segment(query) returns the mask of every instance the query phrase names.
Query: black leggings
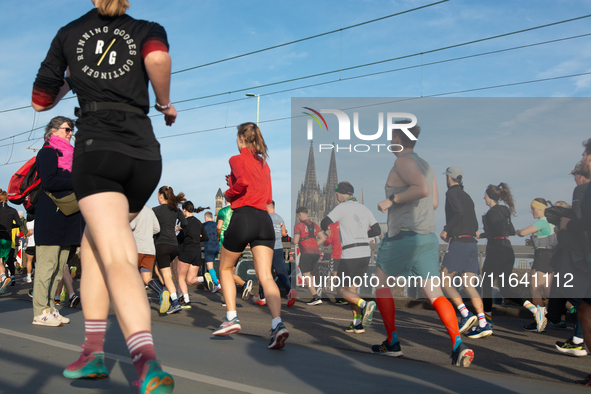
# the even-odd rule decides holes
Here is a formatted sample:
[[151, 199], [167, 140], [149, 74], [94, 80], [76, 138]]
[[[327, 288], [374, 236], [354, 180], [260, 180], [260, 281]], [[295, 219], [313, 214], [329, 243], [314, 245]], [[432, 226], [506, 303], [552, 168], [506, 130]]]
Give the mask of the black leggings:
[[509, 284], [509, 277], [512, 273], [515, 260], [515, 256], [510, 241], [506, 240], [497, 240], [493, 239], [488, 241], [486, 252], [486, 257], [483, 266], [483, 300], [484, 311], [488, 312], [492, 311], [492, 286], [490, 274], [492, 273], [493, 281], [498, 279], [500, 284], [499, 276], [504, 275], [504, 285], [500, 290], [502, 297], [510, 300], [522, 306], [525, 301]]
[[72, 181], [75, 193], [78, 200], [91, 195], [104, 192], [118, 192], [124, 194], [128, 200], [130, 213], [138, 213], [147, 201], [158, 184], [161, 175], [162, 167], [161, 161], [151, 161], [136, 159], [120, 153], [111, 151], [94, 151], [85, 153], [73, 159]]

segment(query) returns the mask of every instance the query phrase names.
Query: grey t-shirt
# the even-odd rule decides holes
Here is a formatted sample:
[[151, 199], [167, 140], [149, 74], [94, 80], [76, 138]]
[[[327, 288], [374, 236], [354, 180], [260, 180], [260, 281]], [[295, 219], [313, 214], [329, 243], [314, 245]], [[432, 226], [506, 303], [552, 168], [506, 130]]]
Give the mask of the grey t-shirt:
[[[434, 233], [436, 229], [435, 218], [433, 206], [433, 173], [429, 164], [415, 153], [411, 152], [404, 155], [412, 158], [425, 178], [429, 188], [429, 196], [421, 199], [400, 204], [396, 204], [388, 210], [388, 217], [387, 221], [388, 227], [388, 237], [396, 236], [403, 228], [421, 234], [427, 234]], [[408, 189], [409, 185], [400, 186], [394, 187], [394, 186], [385, 185], [386, 198], [393, 194], [398, 194]]]
[[275, 213], [270, 213], [272, 214], [269, 214], [273, 222], [273, 224], [275, 235], [275, 242], [274, 249], [283, 249], [282, 240], [281, 242], [282, 236], [281, 237], [282, 229], [282, 228], [285, 222], [284, 221], [279, 215]]

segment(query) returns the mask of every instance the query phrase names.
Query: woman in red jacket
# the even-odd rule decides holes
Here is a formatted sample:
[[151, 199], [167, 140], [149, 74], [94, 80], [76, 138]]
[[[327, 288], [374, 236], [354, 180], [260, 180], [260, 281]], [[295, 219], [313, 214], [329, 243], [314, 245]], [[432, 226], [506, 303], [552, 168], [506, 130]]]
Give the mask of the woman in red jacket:
[[229, 188], [224, 194], [227, 201], [230, 201], [233, 214], [223, 241], [220, 262], [220, 280], [224, 297], [227, 307], [227, 315], [213, 335], [218, 336], [226, 336], [240, 331], [241, 327], [236, 311], [236, 291], [232, 274], [232, 270], [245, 247], [250, 244], [259, 284], [263, 287], [273, 320], [269, 349], [282, 348], [289, 334], [280, 317], [281, 302], [279, 290], [272, 276], [271, 269], [275, 236], [272, 221], [267, 211], [267, 204], [272, 203], [272, 190], [269, 165], [265, 162], [268, 157], [267, 148], [259, 128], [255, 123], [245, 123], [238, 126], [237, 143], [240, 154], [230, 158], [231, 174], [226, 177]]

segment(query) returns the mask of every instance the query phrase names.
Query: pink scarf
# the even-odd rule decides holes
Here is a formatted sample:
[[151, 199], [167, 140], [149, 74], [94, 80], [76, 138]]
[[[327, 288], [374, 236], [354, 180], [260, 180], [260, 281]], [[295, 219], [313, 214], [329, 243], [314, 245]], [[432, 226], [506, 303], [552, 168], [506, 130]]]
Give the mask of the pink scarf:
[[62, 153], [62, 157], [58, 155], [58, 168], [71, 172], [72, 170], [72, 166], [74, 146], [71, 145], [69, 141], [65, 139], [52, 134], [50, 139], [48, 141], [49, 145]]

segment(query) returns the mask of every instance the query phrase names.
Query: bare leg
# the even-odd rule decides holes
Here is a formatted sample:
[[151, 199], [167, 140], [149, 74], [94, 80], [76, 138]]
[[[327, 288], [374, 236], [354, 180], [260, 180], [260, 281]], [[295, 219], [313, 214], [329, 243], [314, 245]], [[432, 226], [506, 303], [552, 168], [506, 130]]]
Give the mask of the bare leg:
[[308, 288], [310, 292], [313, 297], [317, 295], [316, 289], [313, 285], [313, 279], [311, 275], [311, 272], [305, 272], [307, 273], [302, 273], [302, 275], [304, 279], [304, 283]]
[[[252, 248], [253, 258], [255, 270], [259, 279], [260, 284], [263, 288], [269, 309], [273, 318], [280, 317], [281, 307], [281, 302], [280, 293], [271, 271], [273, 254], [273, 249], [260, 245]], [[222, 290], [224, 290], [224, 285], [222, 285]], [[228, 303], [228, 299], [226, 298], [226, 303]]]
[[64, 266], [62, 282], [66, 288], [67, 293], [70, 295], [75, 293], [73, 286], [73, 280], [70, 274], [70, 269], [68, 264], [65, 264]]
[[234, 274], [235, 265], [241, 254], [240, 252], [237, 253], [228, 251], [225, 247], [222, 246], [220, 258], [220, 282], [222, 286], [222, 291], [226, 305], [228, 311], [236, 311], [236, 292]]
[[186, 281], [188, 285], [195, 285], [199, 283], [198, 277], [199, 267], [197, 266], [190, 265], [188, 269], [187, 278], [186, 276]]
[[180, 259], [177, 265], [178, 281], [180, 289], [182, 294], [188, 294], [187, 279], [187, 274], [191, 265], [187, 263], [181, 262]]
[[81, 296], [85, 319], [102, 320], [107, 319], [111, 298], [119, 324], [125, 338], [139, 331], [151, 331], [149, 303], [137, 267], [137, 252], [134, 239], [129, 224], [130, 217], [127, 199], [122, 193], [106, 192], [85, 197], [78, 202], [86, 223], [86, 227], [81, 247], [82, 272], [81, 281]]

